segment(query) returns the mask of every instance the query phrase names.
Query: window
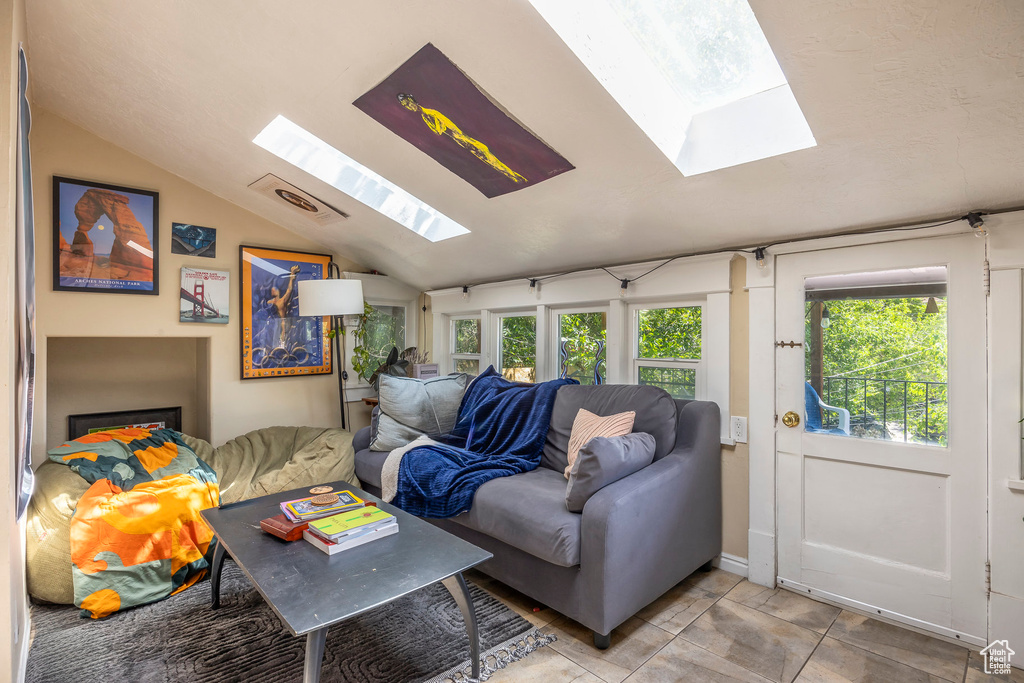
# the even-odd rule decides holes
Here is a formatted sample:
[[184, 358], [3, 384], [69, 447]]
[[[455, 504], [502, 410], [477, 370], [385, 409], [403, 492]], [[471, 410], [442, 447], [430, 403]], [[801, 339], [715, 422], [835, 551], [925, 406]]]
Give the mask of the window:
[[684, 175], [706, 172], [814, 146], [814, 138], [767, 40], [747, 0], [530, 0], [536, 9], [615, 100]]
[[947, 446], [947, 373], [946, 268], [938, 267], [814, 277], [805, 281], [805, 324], [806, 430], [860, 438], [891, 440], [939, 446]]
[[371, 361], [370, 375], [378, 367], [385, 362], [392, 348], [397, 348], [400, 354], [406, 349], [406, 310], [404, 306], [371, 304], [372, 312], [367, 318], [365, 329], [365, 337], [362, 344], [369, 354]]
[[634, 353], [635, 380], [638, 384], [660, 386], [676, 399], [693, 399], [704, 396], [701, 368], [702, 348], [702, 306], [688, 306], [667, 308], [640, 308], [635, 311], [635, 325], [636, 333]]
[[454, 371], [476, 375], [480, 374], [481, 338], [481, 324], [479, 318], [458, 318], [452, 320], [452, 363]]
[[575, 379], [584, 385], [604, 384], [606, 377], [606, 336], [607, 316], [606, 312], [592, 312], [566, 313], [558, 314], [558, 341], [559, 377]]
[[284, 117], [279, 115], [253, 139], [254, 143], [288, 162], [341, 191], [406, 228], [434, 242], [469, 233], [469, 230], [406, 191]]
[[521, 382], [536, 382], [536, 325], [537, 319], [535, 315], [525, 315], [521, 316], [509, 315], [499, 317], [499, 337], [500, 341], [499, 360], [502, 374], [508, 380]]

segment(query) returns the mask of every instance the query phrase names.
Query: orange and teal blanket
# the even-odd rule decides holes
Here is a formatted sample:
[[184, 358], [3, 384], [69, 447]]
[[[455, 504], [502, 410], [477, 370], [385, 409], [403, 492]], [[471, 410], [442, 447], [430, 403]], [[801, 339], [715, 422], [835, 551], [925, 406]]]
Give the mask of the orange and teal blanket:
[[220, 504], [216, 473], [185, 444], [179, 433], [169, 429], [151, 430], [132, 428], [91, 434], [48, 451], [51, 460], [68, 465], [93, 485], [80, 499], [70, 525], [75, 602], [91, 618], [102, 618], [121, 609], [157, 601], [187, 588], [205, 576], [214, 547], [213, 532], [201, 517], [200, 511]]

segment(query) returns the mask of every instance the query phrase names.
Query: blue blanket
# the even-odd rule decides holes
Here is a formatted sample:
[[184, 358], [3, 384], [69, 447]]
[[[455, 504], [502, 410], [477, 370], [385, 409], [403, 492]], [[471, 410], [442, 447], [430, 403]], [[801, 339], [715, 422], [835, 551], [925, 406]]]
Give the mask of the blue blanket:
[[397, 493], [392, 503], [408, 512], [423, 517], [446, 518], [462, 513], [471, 507], [476, 490], [487, 480], [533, 470], [539, 465], [557, 389], [568, 384], [577, 384], [576, 380], [562, 379], [537, 384], [511, 383], [490, 367], [468, 386], [460, 406], [458, 419], [452, 434], [444, 438], [442, 443], [413, 448], [405, 454], [399, 467]]

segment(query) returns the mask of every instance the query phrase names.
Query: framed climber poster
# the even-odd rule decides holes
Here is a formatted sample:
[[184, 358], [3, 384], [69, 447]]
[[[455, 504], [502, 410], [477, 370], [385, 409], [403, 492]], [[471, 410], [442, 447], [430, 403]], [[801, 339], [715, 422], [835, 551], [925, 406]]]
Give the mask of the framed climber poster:
[[58, 291], [75, 291], [158, 295], [159, 272], [158, 192], [53, 176], [53, 290]]
[[331, 329], [330, 318], [326, 316], [299, 316], [298, 281], [327, 278], [331, 255], [247, 246], [240, 246], [241, 337], [241, 379], [328, 374], [332, 373], [332, 358], [328, 335]]
[[389, 130], [407, 141], [490, 198], [529, 187], [571, 170], [575, 167], [515, 119], [435, 46], [428, 43], [376, 86], [359, 97], [353, 104]]

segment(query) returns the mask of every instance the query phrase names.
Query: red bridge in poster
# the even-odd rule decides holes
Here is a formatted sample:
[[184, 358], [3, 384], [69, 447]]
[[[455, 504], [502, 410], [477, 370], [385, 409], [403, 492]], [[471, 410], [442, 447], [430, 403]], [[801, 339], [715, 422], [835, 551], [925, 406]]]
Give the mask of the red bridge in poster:
[[220, 313], [212, 306], [206, 302], [205, 298], [204, 283], [198, 279], [194, 284], [193, 292], [189, 292], [183, 288], [181, 289], [180, 298], [193, 304], [193, 317], [203, 317], [205, 310], [209, 310], [213, 315], [213, 317], [219, 317]]

